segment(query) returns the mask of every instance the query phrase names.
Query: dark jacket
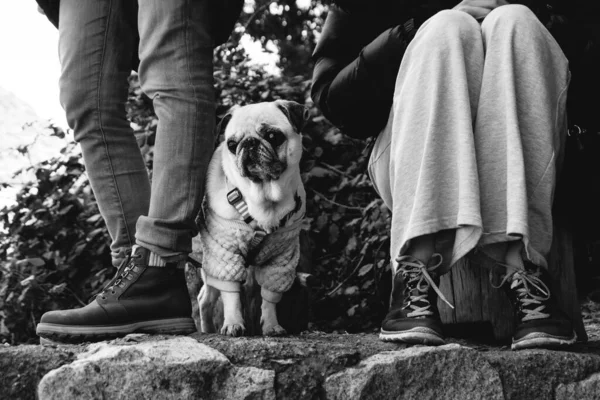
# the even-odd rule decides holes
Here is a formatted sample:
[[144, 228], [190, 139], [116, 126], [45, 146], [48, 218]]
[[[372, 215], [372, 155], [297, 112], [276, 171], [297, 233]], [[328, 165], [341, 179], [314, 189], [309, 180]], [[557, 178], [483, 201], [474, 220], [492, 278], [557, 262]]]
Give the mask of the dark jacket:
[[[356, 8], [348, 7], [344, 9], [332, 5], [323, 28], [321, 36], [313, 54], [315, 64], [313, 75], [312, 98], [327, 119], [348, 135], [358, 138], [363, 138], [378, 134], [387, 122], [391, 106], [397, 72], [406, 48], [420, 25], [439, 10], [453, 8], [459, 0], [379, 0]], [[522, 0], [511, 2], [528, 5], [545, 25], [553, 24], [551, 29], [570, 61], [573, 76], [571, 92], [581, 98], [579, 92], [589, 90], [589, 78], [579, 73], [586, 69], [591, 70], [593, 60], [583, 60], [591, 30], [596, 30], [600, 6], [599, 1], [578, 0], [555, 0], [550, 6], [541, 0]], [[585, 102], [571, 107], [581, 124], [591, 125], [600, 109], [600, 103]], [[594, 76], [600, 76], [597, 70]]]

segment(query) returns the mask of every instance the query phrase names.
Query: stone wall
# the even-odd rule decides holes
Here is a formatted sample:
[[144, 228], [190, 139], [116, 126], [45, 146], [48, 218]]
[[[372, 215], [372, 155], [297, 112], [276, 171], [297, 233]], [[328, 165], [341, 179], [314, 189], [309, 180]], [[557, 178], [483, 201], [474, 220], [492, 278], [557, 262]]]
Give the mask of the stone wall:
[[409, 346], [380, 342], [375, 334], [340, 335], [312, 333], [288, 338], [226, 338], [218, 335], [164, 336], [130, 335], [122, 339], [85, 345], [53, 346], [8, 346], [0, 349], [0, 398], [7, 399], [138, 399], [457, 399], [600, 399], [600, 342], [593, 340], [587, 344], [578, 344], [566, 351], [532, 350], [514, 352], [505, 347], [491, 347], [458, 341], [439, 347]]

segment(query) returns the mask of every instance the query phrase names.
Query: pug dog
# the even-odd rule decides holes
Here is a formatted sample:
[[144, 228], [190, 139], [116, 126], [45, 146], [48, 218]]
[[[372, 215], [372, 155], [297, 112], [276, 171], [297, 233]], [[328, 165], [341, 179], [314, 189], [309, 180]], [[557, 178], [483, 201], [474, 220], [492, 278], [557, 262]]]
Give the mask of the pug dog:
[[279, 100], [243, 106], [233, 110], [222, 122], [224, 139], [217, 148], [210, 162], [207, 176], [205, 201], [199, 223], [203, 255], [202, 274], [204, 284], [198, 296], [202, 332], [215, 332], [213, 313], [218, 297], [222, 298], [224, 319], [221, 334], [235, 336], [245, 334], [240, 291], [250, 265], [261, 288], [261, 326], [263, 335], [282, 335], [287, 332], [279, 325], [276, 313], [276, 304], [293, 283], [299, 258], [299, 236], [305, 213], [305, 192], [301, 179], [299, 164], [302, 153], [301, 131], [309, 115], [304, 106], [292, 101]]

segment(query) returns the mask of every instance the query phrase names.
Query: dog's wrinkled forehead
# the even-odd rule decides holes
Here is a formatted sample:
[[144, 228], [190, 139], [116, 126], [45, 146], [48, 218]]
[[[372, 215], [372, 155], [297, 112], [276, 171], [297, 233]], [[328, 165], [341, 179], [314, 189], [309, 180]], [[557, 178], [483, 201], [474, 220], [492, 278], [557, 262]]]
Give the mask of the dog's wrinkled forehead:
[[294, 129], [285, 114], [277, 107], [272, 103], [259, 103], [245, 106], [234, 110], [225, 130], [226, 137], [239, 136], [243, 136], [254, 133], [263, 136], [274, 131], [280, 131], [284, 133], [292, 133]]

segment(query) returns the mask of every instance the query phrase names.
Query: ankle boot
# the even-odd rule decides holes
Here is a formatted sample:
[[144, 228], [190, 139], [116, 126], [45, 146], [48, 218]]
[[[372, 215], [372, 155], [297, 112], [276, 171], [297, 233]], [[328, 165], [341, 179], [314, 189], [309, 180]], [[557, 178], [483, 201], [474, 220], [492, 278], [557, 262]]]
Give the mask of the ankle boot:
[[123, 336], [133, 332], [174, 334], [188, 334], [196, 331], [194, 321], [191, 317], [192, 309], [183, 269], [177, 267], [176, 263], [171, 263], [164, 267], [152, 267], [147, 265], [150, 251], [142, 247], [137, 247], [131, 255], [123, 262], [116, 275], [100, 293], [84, 308], [46, 312], [37, 326], [36, 332], [40, 337], [54, 341], [72, 343], [101, 340]]

